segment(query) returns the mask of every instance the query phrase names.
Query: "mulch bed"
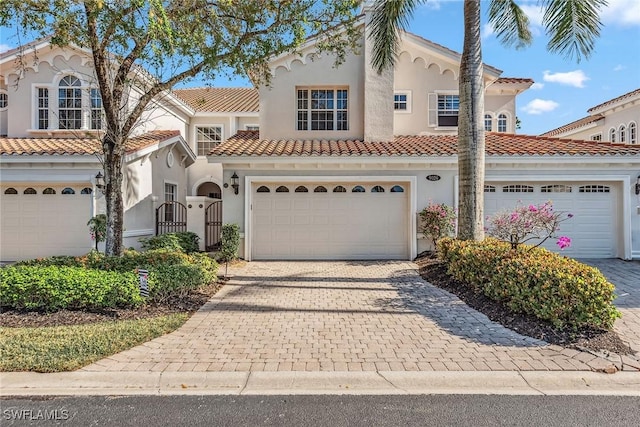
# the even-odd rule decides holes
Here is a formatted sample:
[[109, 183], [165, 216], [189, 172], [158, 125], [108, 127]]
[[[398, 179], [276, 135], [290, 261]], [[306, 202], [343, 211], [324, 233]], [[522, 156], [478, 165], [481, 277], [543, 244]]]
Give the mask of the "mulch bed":
[[420, 276], [433, 285], [453, 293], [469, 306], [486, 315], [489, 319], [523, 335], [570, 348], [586, 348], [593, 351], [608, 351], [623, 355], [634, 354], [626, 343], [613, 331], [607, 331], [602, 329], [584, 328], [577, 331], [570, 329], [557, 329], [547, 322], [530, 315], [514, 312], [499, 302], [490, 299], [467, 284], [459, 282], [447, 274], [445, 265], [430, 253], [423, 253], [414, 261], [418, 264]]
[[155, 317], [178, 313], [192, 313], [196, 311], [202, 306], [224, 285], [221, 281], [193, 291], [181, 298], [173, 298], [161, 304], [149, 304], [136, 308], [126, 308], [95, 311], [73, 310], [61, 310], [53, 313], [33, 312], [26, 312], [3, 308], [0, 314], [0, 326], [20, 328], [25, 327], [39, 327], [87, 324], [115, 320], [131, 320]]

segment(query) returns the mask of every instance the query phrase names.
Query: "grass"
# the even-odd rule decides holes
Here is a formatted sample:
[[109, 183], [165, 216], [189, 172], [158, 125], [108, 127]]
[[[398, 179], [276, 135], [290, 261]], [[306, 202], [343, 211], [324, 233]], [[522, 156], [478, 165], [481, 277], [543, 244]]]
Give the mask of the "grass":
[[183, 324], [189, 316], [181, 313], [164, 316], [134, 320], [113, 321], [84, 325], [31, 328], [0, 328], [0, 371], [17, 371], [58, 372], [75, 370], [111, 355], [125, 350], [175, 330]]

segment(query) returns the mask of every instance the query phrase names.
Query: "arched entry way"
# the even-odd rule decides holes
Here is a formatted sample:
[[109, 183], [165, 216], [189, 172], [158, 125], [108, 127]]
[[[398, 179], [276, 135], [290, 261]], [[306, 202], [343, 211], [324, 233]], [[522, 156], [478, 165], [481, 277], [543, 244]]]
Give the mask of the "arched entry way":
[[205, 182], [198, 186], [197, 191], [197, 196], [205, 196], [211, 198], [217, 199], [221, 199], [222, 193], [221, 189], [216, 183], [210, 182]]

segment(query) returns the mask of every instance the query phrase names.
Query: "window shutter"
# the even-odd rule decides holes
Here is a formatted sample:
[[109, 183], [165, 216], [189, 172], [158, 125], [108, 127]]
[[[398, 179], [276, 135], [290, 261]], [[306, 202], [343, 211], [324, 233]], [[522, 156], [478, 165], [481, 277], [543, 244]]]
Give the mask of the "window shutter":
[[428, 127], [437, 127], [437, 109], [438, 99], [436, 93], [428, 93]]

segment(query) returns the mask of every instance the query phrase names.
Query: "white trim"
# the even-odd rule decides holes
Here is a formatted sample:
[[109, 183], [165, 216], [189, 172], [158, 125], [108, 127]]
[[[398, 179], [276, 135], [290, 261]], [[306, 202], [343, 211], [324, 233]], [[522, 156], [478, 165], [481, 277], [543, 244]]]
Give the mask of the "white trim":
[[409, 209], [407, 210], [408, 220], [408, 238], [407, 247], [409, 250], [409, 260], [413, 260], [417, 255], [417, 241], [414, 237], [417, 232], [417, 221], [416, 217], [417, 207], [417, 176], [334, 176], [330, 175], [318, 176], [254, 176], [246, 175], [244, 185], [244, 232], [245, 236], [244, 245], [244, 253], [246, 261], [251, 261], [252, 255], [252, 227], [251, 220], [253, 191], [252, 190], [253, 184], [265, 183], [312, 182], [335, 182], [342, 181], [358, 183], [377, 182], [382, 182], [405, 183], [409, 185]]
[[136, 230], [127, 230], [123, 231], [123, 238], [139, 237], [140, 236], [154, 235], [156, 230], [152, 229], [138, 229]]
[[[495, 119], [496, 117], [496, 132], [503, 133], [513, 133], [511, 123], [511, 115], [509, 112], [505, 111], [501, 111], [496, 114]], [[500, 131], [499, 128], [499, 124], [500, 116], [504, 114], [506, 121], [506, 128], [504, 131]]]
[[[615, 143], [616, 141], [615, 140], [617, 136], [617, 132], [615, 128], [613, 127], [611, 127], [608, 132], [607, 137], [608, 137], [607, 141]], [[613, 135], [613, 139], [612, 137]]]
[[[638, 127], [637, 123], [633, 120], [631, 120], [627, 126], [629, 138], [628, 139], [629, 144], [637, 144], [638, 142]], [[632, 142], [631, 135], [631, 127], [633, 126], [635, 133], [635, 138]]]
[[194, 151], [196, 158], [207, 158], [208, 156], [199, 154], [198, 138], [197, 136], [198, 128], [213, 128], [217, 127], [221, 129], [220, 130], [221, 139], [219, 144], [222, 144], [226, 140], [224, 132], [224, 124], [217, 123], [209, 124], [204, 123], [202, 124], [194, 124], [193, 131]]
[[214, 183], [219, 186], [220, 190], [221, 188], [222, 195], [224, 195], [223, 180], [218, 179], [213, 177], [214, 176], [206, 176], [194, 182], [192, 186], [191, 192], [192, 196], [196, 196], [198, 187], [203, 184], [209, 182]]
[[[623, 207], [622, 216], [622, 229], [623, 239], [622, 258], [627, 259], [631, 259], [633, 250], [631, 236], [631, 203], [630, 199], [631, 189], [631, 180], [629, 176], [621, 175], [568, 175], [549, 175], [545, 176], [537, 175], [493, 175], [485, 176], [485, 182], [501, 182], [505, 181], [526, 182], [532, 181], [537, 182], [551, 181], [578, 182], [582, 181], [589, 182], [601, 182], [605, 181], [610, 182], [620, 183], [622, 187], [622, 203]], [[616, 230], [618, 233], [616, 237], [619, 238], [619, 231], [621, 230]]]

